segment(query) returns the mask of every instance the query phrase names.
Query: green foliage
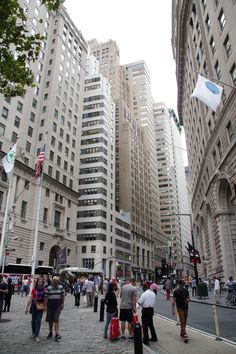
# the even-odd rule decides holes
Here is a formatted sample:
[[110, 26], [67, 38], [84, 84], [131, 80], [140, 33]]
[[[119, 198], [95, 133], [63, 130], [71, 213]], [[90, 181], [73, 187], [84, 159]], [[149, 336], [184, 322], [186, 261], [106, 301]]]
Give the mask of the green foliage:
[[[20, 6], [17, 0], [1, 0], [0, 3], [0, 93], [2, 93], [6, 96], [12, 96], [23, 95], [25, 92], [25, 87], [28, 86], [34, 87], [34, 74], [29, 68], [29, 64], [37, 59], [41, 49], [41, 42], [45, 38], [38, 33], [34, 35], [30, 35], [26, 25], [27, 18], [23, 10]], [[59, 7], [65, 0], [42, 0], [42, 3], [46, 4], [50, 11], [57, 11]]]

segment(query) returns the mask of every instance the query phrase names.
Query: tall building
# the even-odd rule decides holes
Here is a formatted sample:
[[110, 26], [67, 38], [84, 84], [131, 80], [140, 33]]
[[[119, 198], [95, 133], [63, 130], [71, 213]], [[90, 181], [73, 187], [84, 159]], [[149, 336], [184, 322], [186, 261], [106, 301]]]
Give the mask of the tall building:
[[[178, 109], [180, 121], [185, 129], [191, 179], [193, 221], [194, 233], [203, 262], [199, 268], [201, 276], [208, 277], [218, 276], [226, 280], [230, 276], [236, 276], [236, 222], [235, 211], [236, 189], [236, 156], [235, 152], [236, 126], [235, 114], [236, 104], [236, 60], [236, 26], [235, 22], [236, 14], [236, 1], [224, 1], [218, 0], [210, 1], [204, 0], [202, 1], [172, 1], [172, 41], [173, 51], [176, 62], [176, 69], [178, 88]], [[196, 99], [191, 99], [190, 96], [195, 86], [198, 72], [204, 74], [208, 77], [221, 81], [224, 89], [220, 106], [215, 113], [205, 105]], [[223, 84], [225, 82], [233, 86], [231, 87]]]
[[[36, 87], [27, 89], [26, 93], [23, 97], [5, 98], [1, 95], [0, 102], [1, 121], [0, 126], [1, 158], [17, 140], [17, 156], [14, 171], [13, 187], [10, 214], [13, 233], [6, 235], [7, 247], [15, 250], [10, 253], [8, 262], [31, 265], [35, 232], [35, 224], [38, 201], [38, 181], [32, 178], [40, 149], [46, 138], [46, 157], [43, 164], [43, 181], [39, 225], [37, 261], [38, 265], [47, 266], [56, 266], [57, 258], [57, 252], [62, 248], [67, 247], [67, 265], [76, 265], [78, 257], [76, 227], [78, 196], [79, 156], [80, 150], [79, 135], [84, 76], [85, 61], [87, 53], [87, 45], [82, 35], [76, 28], [63, 7], [56, 14], [48, 12], [47, 7], [38, 0], [33, 1], [21, 0], [20, 3], [27, 15], [27, 26], [30, 35], [38, 32], [47, 37], [43, 43], [38, 60], [30, 65], [35, 75]], [[5, 210], [6, 194], [8, 182], [2, 169], [0, 176], [0, 189], [1, 227]]]
[[[153, 170], [149, 167], [153, 157], [150, 152], [149, 137], [149, 130], [150, 126], [145, 128], [146, 123], [150, 124], [152, 117], [150, 116], [152, 107], [151, 103], [150, 84], [148, 72], [144, 63], [140, 63], [141, 67], [137, 77], [134, 73], [134, 64], [120, 66], [119, 51], [115, 41], [110, 40], [107, 42], [99, 43], [95, 40], [90, 40], [89, 45], [92, 54], [96, 57], [99, 62], [101, 72], [109, 81], [112, 87], [111, 93], [116, 107], [116, 175], [115, 184], [116, 206], [117, 211], [122, 210], [130, 212], [130, 216], [132, 239], [132, 248], [133, 276], [145, 278], [154, 276], [154, 229], [157, 229], [158, 219], [158, 206], [152, 202], [154, 201], [153, 189], [151, 175], [153, 176]], [[144, 85], [145, 95], [145, 100], [141, 102], [141, 85]], [[138, 104], [139, 113], [135, 115], [135, 107], [134, 98]], [[137, 93], [135, 97], [134, 93], [135, 89]]]
[[164, 103], [155, 103], [153, 107], [154, 115], [156, 143], [157, 155], [158, 179], [160, 199], [161, 229], [168, 237], [171, 248], [171, 256], [169, 260], [171, 268], [177, 272], [178, 276], [189, 273], [189, 269], [186, 254], [186, 250], [187, 242], [191, 242], [191, 235], [189, 219], [181, 216], [181, 214], [189, 214], [187, 190], [183, 158], [181, 147], [181, 128], [173, 110], [168, 110]]

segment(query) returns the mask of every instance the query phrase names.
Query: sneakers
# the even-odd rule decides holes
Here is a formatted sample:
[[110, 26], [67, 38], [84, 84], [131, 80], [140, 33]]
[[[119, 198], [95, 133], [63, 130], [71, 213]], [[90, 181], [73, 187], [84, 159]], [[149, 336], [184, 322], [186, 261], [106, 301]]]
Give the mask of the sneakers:
[[39, 337], [35, 337], [35, 341], [37, 342], [41, 342], [40, 341]]
[[149, 341], [154, 342], [158, 342], [158, 338], [150, 338]]
[[47, 339], [51, 339], [52, 337], [52, 332], [49, 332], [48, 337], [47, 335]]
[[128, 338], [130, 341], [134, 339], [134, 336], [129, 336]]
[[57, 334], [55, 336], [55, 341], [59, 341], [61, 339], [61, 335]]
[[123, 339], [125, 339], [125, 335], [121, 335], [121, 339], [125, 340]]

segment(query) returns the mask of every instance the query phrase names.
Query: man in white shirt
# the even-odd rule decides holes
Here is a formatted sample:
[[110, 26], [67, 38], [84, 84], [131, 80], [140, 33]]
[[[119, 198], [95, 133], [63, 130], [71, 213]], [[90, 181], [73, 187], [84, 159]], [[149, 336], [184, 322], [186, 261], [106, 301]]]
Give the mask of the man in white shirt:
[[[141, 305], [142, 309], [142, 317], [143, 337], [143, 342], [144, 344], [149, 345], [149, 341], [158, 341], [157, 337], [153, 323], [154, 308], [156, 301], [156, 297], [155, 293], [151, 290], [150, 291], [150, 286], [151, 284], [149, 282], [145, 284], [145, 290], [138, 301], [139, 305]], [[149, 327], [150, 329], [151, 335], [151, 339], [149, 339], [148, 330]]]
[[215, 304], [216, 304], [220, 303], [220, 283], [218, 279], [219, 278], [214, 277], [214, 288]]

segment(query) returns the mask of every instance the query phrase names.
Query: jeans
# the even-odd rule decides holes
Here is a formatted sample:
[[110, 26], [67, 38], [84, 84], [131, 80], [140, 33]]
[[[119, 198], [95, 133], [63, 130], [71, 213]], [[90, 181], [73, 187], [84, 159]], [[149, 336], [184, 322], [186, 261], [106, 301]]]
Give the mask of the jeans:
[[41, 321], [43, 313], [43, 311], [38, 311], [35, 304], [32, 304], [32, 332], [35, 337], [38, 337], [39, 335], [41, 325]]
[[94, 294], [93, 292], [86, 292], [87, 302], [87, 306], [93, 306]]
[[142, 317], [143, 335], [143, 341], [147, 344], [149, 343], [149, 339], [148, 328], [150, 329], [151, 335], [151, 339], [153, 340], [157, 340], [157, 336], [155, 330], [153, 322], [154, 309], [152, 308], [143, 308], [142, 311]]
[[185, 309], [177, 308], [179, 316], [181, 327], [181, 335], [185, 334], [186, 332], [186, 326], [188, 314], [188, 309]]
[[116, 312], [112, 313], [107, 312], [106, 321], [104, 331], [104, 336], [107, 337], [108, 328], [111, 321], [114, 316], [115, 316]]
[[79, 307], [80, 305], [80, 293], [74, 293], [75, 299], [75, 306]]

